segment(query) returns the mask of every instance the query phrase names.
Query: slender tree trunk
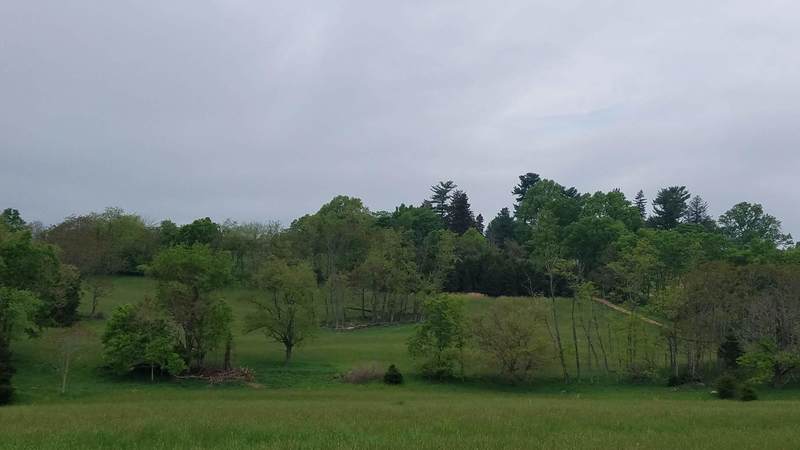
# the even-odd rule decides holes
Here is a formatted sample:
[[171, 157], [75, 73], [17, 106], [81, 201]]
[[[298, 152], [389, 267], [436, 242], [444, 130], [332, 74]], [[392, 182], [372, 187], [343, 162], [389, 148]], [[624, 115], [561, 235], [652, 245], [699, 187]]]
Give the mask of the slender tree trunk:
[[366, 297], [365, 289], [362, 288], [361, 293], [361, 314], [362, 320], [366, 320], [366, 314], [365, 307], [366, 301], [365, 297]]
[[556, 302], [555, 302], [553, 274], [551, 273], [549, 277], [550, 294], [552, 310], [554, 332], [557, 350], [558, 350], [559, 360], [561, 365], [563, 378], [565, 383], [569, 383], [569, 378], [560, 333], [560, 327], [558, 321], [558, 316]]
[[601, 334], [599, 328], [596, 311], [595, 303], [593, 301], [591, 304], [592, 318], [593, 323], [597, 337], [598, 345], [600, 348], [603, 359], [604, 367], [606, 375], [609, 373], [609, 367], [607, 355]]
[[576, 303], [577, 303], [574, 295], [572, 299], [571, 312], [571, 320], [573, 340], [575, 353], [576, 371], [577, 377], [577, 381], [581, 383], [581, 366], [580, 361], [578, 339], [577, 335], [575, 315]]
[[232, 339], [232, 336], [233, 335], [229, 334], [226, 341], [225, 352], [224, 356], [223, 369], [227, 370], [231, 369]]
[[289, 344], [285, 344], [285, 355], [284, 366], [288, 365], [291, 359], [292, 355], [292, 353], [293, 345]]
[[65, 394], [66, 392], [68, 375], [70, 367], [70, 355], [65, 355], [63, 371], [62, 372], [62, 377], [61, 394]]
[[90, 314], [90, 317], [94, 317], [95, 315], [98, 302], [98, 296], [96, 290], [93, 290], [92, 297], [92, 306]]
[[150, 381], [153, 382], [154, 380], [154, 364], [151, 363], [150, 366]]

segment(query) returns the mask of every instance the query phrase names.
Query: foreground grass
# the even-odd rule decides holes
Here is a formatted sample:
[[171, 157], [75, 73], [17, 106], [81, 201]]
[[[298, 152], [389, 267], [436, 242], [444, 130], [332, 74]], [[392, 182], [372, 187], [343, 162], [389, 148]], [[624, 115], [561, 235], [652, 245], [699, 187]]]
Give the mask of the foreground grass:
[[674, 393], [666, 389], [658, 391], [640, 390], [582, 395], [575, 393], [511, 393], [449, 387], [408, 386], [396, 388], [374, 385], [313, 390], [291, 389], [267, 390], [206, 389], [183, 393], [123, 392], [92, 401], [13, 406], [0, 409], [0, 447], [15, 448], [434, 448], [791, 448], [800, 440], [800, 409], [797, 401], [765, 401], [749, 403], [700, 399], [697, 393]]

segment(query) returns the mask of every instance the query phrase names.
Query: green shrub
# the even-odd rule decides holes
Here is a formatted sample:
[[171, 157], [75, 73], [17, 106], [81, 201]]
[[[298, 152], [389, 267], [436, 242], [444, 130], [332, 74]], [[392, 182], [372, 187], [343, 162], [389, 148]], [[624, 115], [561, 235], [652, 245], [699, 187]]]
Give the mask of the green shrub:
[[728, 399], [735, 398], [737, 394], [737, 382], [736, 378], [731, 375], [723, 375], [717, 379], [716, 383], [715, 383], [717, 394], [720, 399]]
[[759, 399], [756, 391], [751, 385], [746, 385], [741, 388], [740, 396], [740, 400], [745, 401], [753, 401]]
[[384, 382], [387, 384], [398, 385], [403, 383], [403, 376], [394, 364], [391, 364], [388, 369], [384, 375]]

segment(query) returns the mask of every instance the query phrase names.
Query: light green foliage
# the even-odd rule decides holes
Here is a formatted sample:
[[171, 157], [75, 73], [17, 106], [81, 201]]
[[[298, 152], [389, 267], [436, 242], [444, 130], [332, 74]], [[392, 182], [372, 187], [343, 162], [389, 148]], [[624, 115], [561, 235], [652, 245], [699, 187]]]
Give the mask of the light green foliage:
[[791, 234], [784, 234], [781, 229], [781, 222], [773, 216], [764, 212], [762, 205], [743, 202], [733, 207], [719, 218], [720, 229], [724, 235], [734, 242], [740, 245], [746, 245], [760, 241], [768, 243], [775, 247], [791, 246], [792, 240]]
[[749, 375], [749, 381], [755, 383], [764, 383], [769, 382], [778, 387], [785, 377], [800, 368], [800, 354], [795, 350], [780, 349], [774, 340], [766, 338], [750, 345], [746, 350], [745, 354], [738, 358], [738, 363]]
[[427, 300], [423, 306], [423, 322], [416, 327], [414, 334], [408, 341], [408, 349], [411, 356], [416, 359], [424, 376], [435, 379], [447, 379], [463, 374], [463, 349], [466, 343], [467, 333], [462, 303], [455, 299], [444, 296], [437, 296]]
[[0, 286], [0, 345], [7, 344], [13, 339], [19, 337], [25, 332], [32, 332], [36, 329], [35, 316], [40, 307], [40, 301], [36, 295], [28, 291], [5, 287]]
[[126, 304], [117, 308], [107, 324], [102, 339], [104, 347], [103, 357], [107, 365], [118, 373], [124, 374], [140, 366], [150, 367], [152, 380], [154, 366], [163, 371], [176, 376], [186, 369], [185, 363], [176, 350], [178, 343], [178, 335], [175, 326], [158, 304], [149, 299], [145, 300], [135, 305]]
[[535, 370], [540, 368], [548, 355], [544, 335], [546, 310], [541, 304], [530, 299], [512, 299], [507, 298], [493, 300], [487, 311], [473, 318], [470, 329], [478, 348], [489, 357], [499, 374], [514, 381], [521, 381], [529, 379]]
[[317, 288], [315, 276], [310, 266], [305, 263], [289, 264], [285, 261], [275, 258], [269, 258], [255, 278], [255, 286], [265, 293], [253, 301], [257, 309], [245, 317], [245, 332], [261, 331], [270, 339], [283, 345], [285, 350], [285, 364], [289, 363], [294, 348], [316, 334], [319, 329], [319, 321], [315, 296]]
[[530, 188], [526, 192], [516, 211], [516, 217], [520, 220], [530, 224], [535, 224], [539, 219], [543, 211], [549, 211], [555, 219], [558, 225], [562, 227], [574, 222], [580, 214], [581, 207], [579, 198], [574, 195], [574, 191], [566, 189], [561, 185], [551, 180], [544, 179], [536, 183]]
[[605, 218], [622, 223], [629, 231], [637, 231], [643, 224], [639, 208], [629, 201], [622, 192], [616, 190], [606, 193], [598, 192], [583, 199], [582, 206], [581, 217]]
[[423, 246], [424, 255], [420, 268], [420, 272], [427, 277], [431, 284], [438, 289], [442, 288], [454, 269], [456, 264], [456, 235], [448, 230], [438, 230], [428, 235], [425, 240]]

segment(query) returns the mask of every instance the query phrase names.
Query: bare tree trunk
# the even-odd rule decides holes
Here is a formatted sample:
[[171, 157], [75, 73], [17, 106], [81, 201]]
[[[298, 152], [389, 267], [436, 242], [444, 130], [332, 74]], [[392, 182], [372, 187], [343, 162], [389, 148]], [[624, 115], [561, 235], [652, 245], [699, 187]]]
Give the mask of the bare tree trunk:
[[64, 359], [64, 366], [62, 372], [62, 377], [61, 394], [65, 394], [66, 392], [68, 375], [70, 366], [70, 356], [67, 354]]
[[291, 360], [292, 354], [293, 345], [291, 344], [285, 344], [285, 353], [284, 366], [287, 366]]
[[550, 294], [552, 310], [554, 333], [556, 345], [558, 351], [559, 359], [561, 365], [563, 378], [565, 383], [569, 383], [569, 377], [565, 360], [563, 348], [560, 333], [560, 329], [558, 321], [558, 316], [554, 293], [554, 282], [552, 272], [549, 276], [549, 280]]
[[595, 330], [597, 336], [598, 344], [600, 348], [603, 359], [604, 367], [606, 375], [609, 373], [609, 367], [607, 355], [600, 331], [596, 312], [595, 303], [591, 301], [592, 320]]
[[577, 377], [577, 381], [581, 383], [581, 368], [579, 352], [578, 340], [576, 326], [575, 314], [576, 304], [576, 300], [574, 295], [572, 299], [571, 312], [571, 322], [573, 339], [575, 354], [576, 369]]
[[366, 318], [365, 306], [366, 302], [365, 296], [366, 296], [364, 287], [363, 289], [362, 287], [361, 294], [362, 292], [361, 299], [361, 314], [362, 320], [365, 320]]
[[227, 338], [224, 357], [223, 368], [227, 370], [231, 369], [231, 364], [232, 342], [232, 336], [230, 333]]

